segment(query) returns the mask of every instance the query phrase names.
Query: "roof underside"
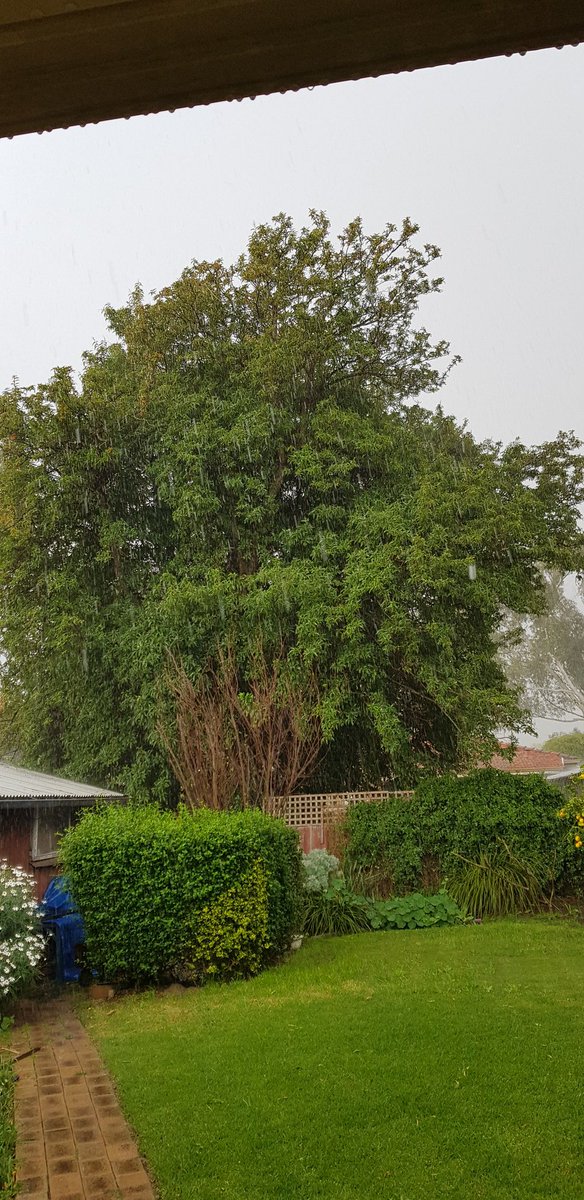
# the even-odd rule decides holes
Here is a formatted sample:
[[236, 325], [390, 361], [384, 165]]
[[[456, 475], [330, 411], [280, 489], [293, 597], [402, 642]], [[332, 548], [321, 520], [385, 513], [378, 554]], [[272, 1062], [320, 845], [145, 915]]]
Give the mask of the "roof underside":
[[74, 803], [89, 803], [100, 798], [111, 799], [123, 799], [121, 794], [105, 789], [29, 770], [0, 761], [0, 806], [28, 804], [44, 801], [58, 802], [63, 804]]
[[48, 129], [333, 82], [579, 42], [584, 40], [584, 5], [581, 0], [292, 0], [112, 0], [4, 0], [0, 6], [0, 136]]

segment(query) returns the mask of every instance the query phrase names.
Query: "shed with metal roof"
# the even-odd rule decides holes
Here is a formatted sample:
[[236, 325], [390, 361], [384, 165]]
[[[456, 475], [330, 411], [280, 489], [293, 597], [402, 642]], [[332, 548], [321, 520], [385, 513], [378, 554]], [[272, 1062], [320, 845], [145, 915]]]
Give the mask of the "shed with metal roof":
[[37, 895], [40, 899], [48, 883], [57, 872], [57, 845], [59, 835], [74, 822], [79, 811], [100, 801], [119, 803], [125, 799], [122, 793], [44, 773], [30, 770], [7, 762], [0, 762], [0, 858], [15, 866], [19, 866], [34, 874]]

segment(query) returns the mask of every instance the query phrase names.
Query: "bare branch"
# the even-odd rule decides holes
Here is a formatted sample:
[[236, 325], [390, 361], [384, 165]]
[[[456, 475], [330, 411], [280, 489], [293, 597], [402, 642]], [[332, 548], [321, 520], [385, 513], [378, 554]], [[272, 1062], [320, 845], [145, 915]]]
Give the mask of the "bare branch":
[[205, 806], [218, 809], [257, 806], [273, 811], [273, 795], [288, 795], [309, 778], [317, 763], [321, 747], [322, 733], [318, 709], [319, 695], [316, 680], [312, 675], [302, 686], [292, 681], [287, 671], [283, 649], [268, 662], [262, 647], [254, 655], [248, 692], [243, 692], [233, 648], [218, 652], [216, 665], [210, 664], [195, 684], [191, 681], [182, 663], [170, 655], [166, 682], [174, 702], [175, 720], [172, 730], [160, 719], [158, 730], [186, 802], [192, 807]]

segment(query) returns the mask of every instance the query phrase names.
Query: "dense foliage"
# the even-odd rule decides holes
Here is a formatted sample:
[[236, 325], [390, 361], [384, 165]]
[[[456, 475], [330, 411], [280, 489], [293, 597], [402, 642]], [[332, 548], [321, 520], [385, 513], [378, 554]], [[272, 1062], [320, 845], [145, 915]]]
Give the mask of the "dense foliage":
[[20, 868], [10, 866], [7, 862], [0, 860], [0, 1019], [5, 1002], [18, 996], [33, 981], [44, 950], [44, 940], [41, 932], [37, 906], [33, 892], [33, 882], [30, 876]]
[[476, 860], [461, 858], [459, 865], [452, 871], [448, 879], [449, 891], [462, 908], [477, 917], [497, 917], [534, 911], [540, 907], [545, 896], [545, 886], [550, 884], [549, 873], [542, 868], [534, 867], [512, 853], [503, 841], [498, 848], [482, 851]]
[[465, 915], [457, 903], [442, 889], [435, 895], [416, 893], [387, 900], [376, 899], [353, 892], [344, 879], [334, 877], [326, 888], [307, 890], [304, 902], [304, 915], [303, 932], [311, 937], [326, 934], [343, 935], [372, 930], [418, 929], [460, 923]]
[[441, 891], [434, 895], [415, 893], [388, 900], [369, 901], [368, 912], [370, 925], [373, 930], [390, 929], [413, 929], [460, 924], [464, 916], [460, 907], [445, 891]]
[[558, 815], [563, 824], [565, 841], [570, 852], [577, 851], [576, 860], [579, 864], [582, 877], [584, 877], [584, 773], [583, 771], [579, 775], [570, 780], [564, 791], [561, 808]]
[[296, 832], [257, 811], [230, 813], [180, 809], [177, 814], [147, 806], [140, 808], [107, 806], [86, 812], [77, 825], [66, 833], [60, 845], [61, 862], [86, 928], [89, 962], [110, 982], [140, 982], [187, 974], [226, 976], [253, 973], [287, 949], [300, 921], [301, 861]]
[[315, 214], [300, 232], [285, 215], [255, 229], [238, 263], [197, 262], [149, 302], [137, 289], [124, 309], [107, 311], [114, 341], [88, 352], [79, 390], [67, 368], [36, 389], [13, 387], [0, 398], [0, 621], [2, 696], [0, 752], [16, 745], [30, 764], [121, 787], [133, 794], [169, 797], [171, 778], [159, 731], [168, 650], [195, 680], [220, 647], [235, 646], [241, 695], [250, 694], [258, 645], [266, 657], [282, 653], [295, 688], [315, 678], [319, 722], [328, 751], [321, 766], [319, 786], [364, 786], [389, 776], [404, 786], [419, 772], [486, 756], [497, 727], [521, 728], [522, 714], [500, 666], [494, 641], [503, 610], [536, 613], [542, 605], [540, 563], [569, 572], [583, 561], [577, 508], [582, 496], [582, 457], [569, 434], [538, 448], [475, 443], [469, 431], [441, 412], [422, 409], [413, 400], [439, 389], [451, 364], [446, 343], [435, 344], [417, 319], [418, 303], [441, 286], [432, 273], [438, 250], [420, 243], [410, 221], [367, 237], [356, 219], [335, 242], [324, 215]]
[[336, 935], [349, 935], [370, 929], [368, 902], [365, 897], [353, 893], [342, 878], [334, 878], [325, 889], [307, 890], [304, 899], [303, 931], [307, 936]]
[[256, 974], [267, 960], [271, 946], [268, 930], [268, 898], [266, 870], [259, 860], [236, 883], [190, 918], [182, 960], [174, 972], [182, 982], [202, 982], [207, 976], [225, 979]]
[[375, 803], [357, 805], [349, 811], [347, 819], [348, 844], [347, 858], [360, 867], [375, 867], [383, 871], [395, 891], [459, 877], [463, 868], [487, 855], [492, 865], [505, 856], [520, 864], [521, 871], [537, 878], [542, 886], [561, 888], [579, 887], [582, 879], [582, 863], [573, 844], [568, 844], [562, 823], [557, 817], [563, 798], [558, 789], [538, 775], [520, 776], [488, 769], [471, 773], [463, 778], [451, 775], [424, 781], [410, 799], [394, 798]]

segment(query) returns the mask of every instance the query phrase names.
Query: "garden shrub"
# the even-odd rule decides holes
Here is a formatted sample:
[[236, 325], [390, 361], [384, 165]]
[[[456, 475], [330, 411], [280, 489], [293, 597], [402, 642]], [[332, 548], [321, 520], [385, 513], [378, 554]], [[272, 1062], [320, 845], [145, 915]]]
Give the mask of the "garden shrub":
[[369, 908], [369, 919], [371, 928], [376, 930], [387, 929], [414, 929], [457, 924], [464, 920], [465, 915], [458, 904], [442, 889], [437, 895], [427, 895], [416, 893], [390, 900], [372, 901]]
[[0, 1020], [4, 1005], [22, 993], [34, 980], [45, 948], [31, 878], [22, 868], [8, 866], [7, 862], [0, 860]]
[[304, 887], [309, 891], [325, 891], [328, 887], [333, 876], [338, 873], [339, 863], [338, 858], [324, 850], [315, 849], [303, 855]]
[[364, 802], [350, 807], [347, 814], [346, 825], [347, 841], [342, 869], [352, 878], [356, 871], [368, 872], [375, 871], [384, 879], [388, 894], [406, 891], [420, 884], [422, 868], [422, 849], [415, 814], [413, 799], [397, 796], [374, 802]]
[[[64, 836], [60, 845], [60, 861], [85, 925], [89, 962], [108, 981], [136, 983], [154, 981], [173, 975], [179, 965], [189, 963], [197, 947], [208, 967], [225, 962], [229, 974], [238, 955], [233, 925], [235, 905], [232, 889], [249, 884], [248, 901], [253, 886], [266, 893], [267, 915], [265, 930], [261, 902], [255, 907], [259, 925], [253, 938], [247, 939], [255, 969], [278, 957], [288, 946], [301, 921], [302, 875], [297, 833], [280, 822], [255, 810], [232, 812], [191, 811], [181, 807], [177, 814], [151, 806], [129, 807], [111, 805], [90, 809]], [[229, 915], [222, 927], [219, 921], [220, 910]], [[242, 953], [246, 937], [241, 933], [238, 951]], [[219, 930], [224, 929], [224, 946], [220, 945]], [[250, 916], [249, 903], [244, 911], [246, 921]], [[199, 923], [201, 942], [196, 941]], [[260, 886], [259, 866], [263, 873]]]
[[310, 891], [305, 894], [305, 901], [303, 931], [307, 936], [317, 936], [325, 934], [342, 935], [352, 934], [369, 929], [368, 902], [365, 897], [356, 895], [347, 887], [343, 878], [333, 880], [326, 890]]
[[562, 798], [557, 788], [538, 775], [519, 776], [486, 768], [461, 777], [450, 775], [424, 780], [411, 798], [394, 797], [378, 802], [356, 805], [349, 811], [347, 819], [347, 857], [349, 862], [364, 868], [381, 870], [392, 880], [394, 892], [422, 887], [431, 865], [440, 881], [460, 873], [461, 861], [479, 862], [481, 855], [499, 857], [503, 846], [545, 885], [570, 888], [574, 874], [574, 864], [558, 816]]
[[326, 890], [306, 893], [304, 931], [309, 936], [328, 934], [344, 935], [370, 930], [420, 929], [435, 926], [457, 924], [464, 920], [465, 915], [456, 902], [443, 889], [435, 895], [413, 894], [389, 900], [375, 900], [352, 892], [347, 886], [344, 879], [334, 879]]
[[563, 830], [563, 845], [567, 861], [565, 872], [573, 893], [580, 894], [584, 891], [584, 772], [570, 780], [565, 788], [558, 814]]
[[266, 870], [259, 859], [242, 878], [210, 904], [203, 907], [193, 921], [191, 935], [187, 934], [184, 961], [175, 968], [176, 977], [184, 982], [200, 982], [208, 975], [225, 979], [255, 974], [260, 970], [270, 948], [268, 929], [268, 898]]
[[544, 898], [545, 876], [523, 861], [512, 854], [506, 844], [502, 843], [499, 849], [488, 853], [483, 851], [476, 862], [462, 857], [459, 865], [448, 878], [448, 888], [454, 899], [474, 917], [499, 917], [514, 913], [532, 912], [539, 906]]

